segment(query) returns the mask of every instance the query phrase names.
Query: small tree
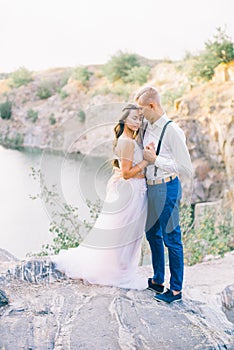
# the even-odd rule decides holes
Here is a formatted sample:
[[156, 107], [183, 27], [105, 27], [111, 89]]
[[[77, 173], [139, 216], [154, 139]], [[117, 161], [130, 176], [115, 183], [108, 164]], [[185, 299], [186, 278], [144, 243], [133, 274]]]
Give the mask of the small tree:
[[52, 114], [51, 112], [49, 119], [51, 125], [57, 124], [56, 123], [56, 119], [53, 112]]
[[84, 111], [83, 110], [79, 110], [78, 115], [79, 118], [82, 123], [84, 123], [86, 118], [86, 115]]
[[0, 117], [3, 119], [10, 119], [12, 114], [12, 102], [8, 100], [7, 99], [4, 103], [0, 104]]
[[131, 69], [135, 67], [139, 67], [140, 65], [138, 58], [136, 54], [122, 53], [124, 52], [120, 51], [117, 54], [112, 56], [111, 58], [103, 68], [103, 72], [106, 77], [112, 82], [122, 79], [125, 83], [128, 79], [128, 76]]
[[150, 70], [150, 67], [148, 66], [136, 66], [132, 68], [131, 69], [128, 74], [124, 80], [127, 81], [131, 83], [136, 83], [143, 84], [147, 82]]
[[12, 82], [11, 86], [15, 87], [19, 87], [27, 84], [34, 79], [32, 79], [32, 74], [28, 69], [24, 67], [20, 67], [20, 68], [11, 74]]
[[44, 176], [40, 169], [36, 169], [32, 166], [30, 176], [35, 180], [39, 181], [41, 185], [41, 192], [33, 196], [28, 196], [33, 200], [40, 199], [44, 201], [51, 209], [54, 208], [51, 213], [52, 217], [50, 224], [49, 230], [53, 237], [52, 244], [43, 244], [40, 252], [36, 253], [28, 253], [27, 256], [42, 256], [58, 254], [61, 249], [75, 248], [79, 245], [83, 238], [80, 231], [82, 225], [88, 233], [91, 228], [92, 228], [99, 215], [101, 208], [101, 204], [99, 200], [94, 203], [86, 199], [86, 202], [90, 212], [91, 221], [89, 222], [79, 220], [78, 211], [78, 207], [72, 205], [62, 201], [57, 191], [56, 185], [53, 184], [51, 189], [47, 185]]
[[27, 119], [31, 120], [34, 124], [37, 120], [38, 118], [38, 112], [32, 109], [29, 109], [27, 112]]
[[53, 92], [54, 88], [54, 87], [53, 83], [49, 82], [45, 82], [47, 81], [43, 82], [42, 82], [38, 89], [37, 94], [37, 96], [41, 99], [47, 99], [53, 95], [54, 91]]
[[93, 72], [91, 72], [85, 67], [81, 66], [76, 68], [75, 68], [73, 72], [72, 77], [76, 80], [80, 81], [84, 86], [86, 86], [90, 78], [93, 74]]
[[225, 63], [229, 62], [234, 59], [234, 44], [230, 37], [226, 34], [225, 30], [220, 27], [217, 29], [217, 33], [212, 40], [208, 40], [205, 44], [205, 49], [197, 58], [192, 68], [191, 75], [193, 77], [197, 77], [201, 78], [205, 80], [209, 80], [213, 77], [214, 73], [214, 68], [223, 62]]

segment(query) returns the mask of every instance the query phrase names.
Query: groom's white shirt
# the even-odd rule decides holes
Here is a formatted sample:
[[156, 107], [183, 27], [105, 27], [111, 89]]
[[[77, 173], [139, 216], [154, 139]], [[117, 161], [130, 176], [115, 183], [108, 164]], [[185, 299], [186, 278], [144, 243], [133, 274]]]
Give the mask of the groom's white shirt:
[[[192, 164], [186, 143], [186, 139], [185, 135], [183, 131], [176, 123], [172, 122], [167, 127], [163, 139], [161, 146], [160, 153], [157, 157], [155, 164], [158, 168], [156, 177], [154, 176], [154, 172], [155, 168], [153, 164], [147, 166], [146, 177], [148, 180], [161, 179], [175, 174], [179, 176], [179, 177], [192, 178], [193, 172]], [[157, 148], [158, 143], [163, 127], [169, 119], [165, 112], [157, 121], [152, 124], [149, 121], [147, 126], [143, 142], [144, 147], [151, 142], [155, 142], [155, 151]]]

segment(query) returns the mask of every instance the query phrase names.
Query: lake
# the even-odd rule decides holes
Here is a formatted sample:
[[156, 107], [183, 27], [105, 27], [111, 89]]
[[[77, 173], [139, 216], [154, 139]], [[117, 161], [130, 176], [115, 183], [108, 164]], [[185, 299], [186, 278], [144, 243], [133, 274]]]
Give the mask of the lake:
[[83, 156], [79, 154], [66, 155], [32, 149], [22, 151], [3, 148], [0, 144], [0, 194], [1, 192], [0, 203], [1, 212], [0, 219], [0, 247], [7, 250], [20, 259], [26, 258], [27, 252], [39, 252], [42, 245], [43, 244], [52, 242], [52, 235], [49, 231], [49, 225], [52, 219], [51, 209], [44, 200], [39, 199], [33, 200], [29, 197], [41, 192], [41, 186], [39, 180], [34, 180], [30, 174], [32, 174], [31, 167], [42, 170], [47, 186], [52, 189], [55, 185], [55, 192], [59, 193], [59, 197], [63, 202], [79, 207], [79, 217], [83, 220], [85, 219], [89, 221], [90, 217], [89, 210], [86, 203], [86, 198], [94, 202], [97, 198], [104, 199], [106, 183], [111, 175], [111, 169], [110, 162], [106, 159], [97, 157]]

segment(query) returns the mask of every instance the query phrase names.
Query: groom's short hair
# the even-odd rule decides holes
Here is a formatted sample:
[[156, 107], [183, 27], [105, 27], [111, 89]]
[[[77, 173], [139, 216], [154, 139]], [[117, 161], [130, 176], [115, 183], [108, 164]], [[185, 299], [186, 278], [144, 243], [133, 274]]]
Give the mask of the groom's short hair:
[[136, 94], [134, 98], [136, 102], [141, 104], [146, 105], [150, 103], [155, 102], [159, 104], [161, 103], [160, 98], [160, 96], [158, 92], [154, 87], [148, 86], [139, 90]]

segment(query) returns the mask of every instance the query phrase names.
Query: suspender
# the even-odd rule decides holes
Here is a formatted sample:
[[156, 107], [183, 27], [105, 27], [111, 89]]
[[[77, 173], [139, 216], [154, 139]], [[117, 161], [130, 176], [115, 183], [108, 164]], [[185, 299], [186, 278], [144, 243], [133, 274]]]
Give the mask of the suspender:
[[[164, 136], [166, 128], [167, 128], [168, 124], [172, 122], [172, 120], [169, 120], [164, 126], [162, 131], [160, 137], [157, 148], [156, 153], [157, 157], [158, 156], [161, 148], [162, 140]], [[157, 166], [154, 166], [154, 174], [155, 178], [157, 176], [157, 172], [158, 168]]]
[[[172, 120], [169, 120], [164, 126], [159, 139], [156, 151], [156, 155], [158, 156], [160, 152], [162, 141], [163, 138], [167, 127], [170, 122], [171, 124]], [[158, 167], [156, 166], [154, 166], [154, 175], [156, 178], [157, 174], [157, 171]], [[143, 131], [143, 136], [142, 140], [143, 139], [147, 128], [148, 123], [147, 122], [146, 126]]]
[[149, 123], [145, 123], [145, 126], [143, 130], [142, 141], [142, 145], [143, 143], [143, 141], [145, 134], [148, 124]]
[[157, 148], [156, 153], [156, 155], [159, 155], [160, 150], [162, 142], [162, 140], [164, 136], [167, 125], [173, 121], [171, 120], [169, 120], [164, 126], [162, 131], [160, 137]]

